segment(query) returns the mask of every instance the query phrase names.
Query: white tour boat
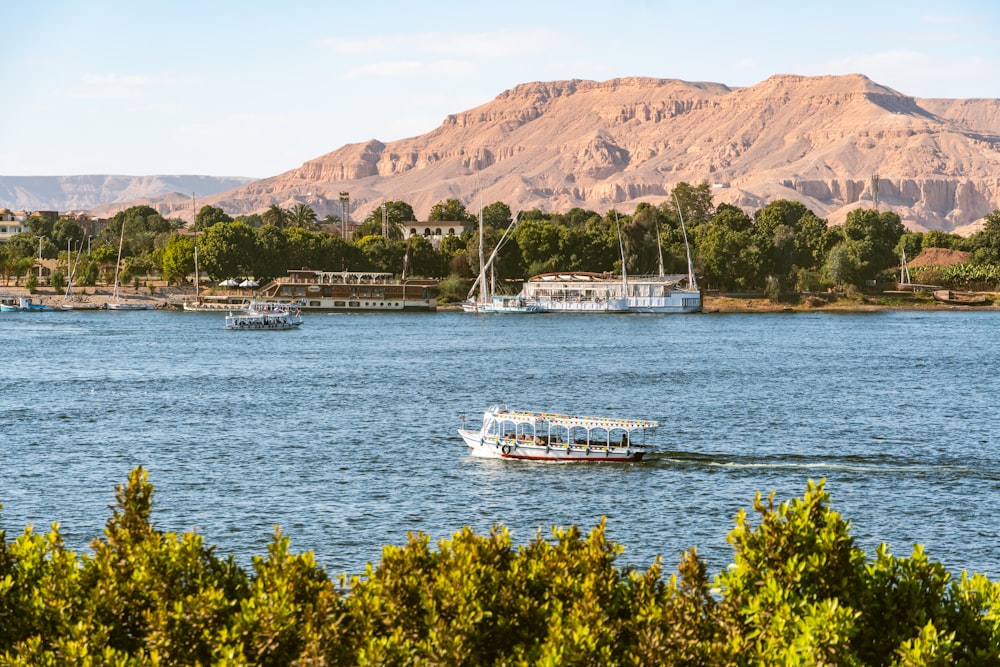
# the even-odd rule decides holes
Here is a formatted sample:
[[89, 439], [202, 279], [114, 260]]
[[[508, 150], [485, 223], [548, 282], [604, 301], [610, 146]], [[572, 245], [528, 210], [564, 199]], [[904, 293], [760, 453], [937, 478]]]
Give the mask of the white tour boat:
[[304, 322], [298, 309], [292, 310], [285, 307], [265, 310], [248, 310], [238, 313], [231, 313], [226, 316], [225, 323], [225, 329], [230, 330], [258, 331], [265, 330], [286, 330], [298, 328]]
[[484, 458], [514, 459], [534, 461], [613, 462], [640, 461], [644, 455], [654, 450], [652, 443], [647, 442], [647, 434], [651, 434], [659, 424], [655, 421], [601, 417], [577, 416], [540, 412], [509, 410], [502, 406], [493, 406], [486, 410], [480, 430], [459, 429], [459, 433], [469, 448], [472, 456]]

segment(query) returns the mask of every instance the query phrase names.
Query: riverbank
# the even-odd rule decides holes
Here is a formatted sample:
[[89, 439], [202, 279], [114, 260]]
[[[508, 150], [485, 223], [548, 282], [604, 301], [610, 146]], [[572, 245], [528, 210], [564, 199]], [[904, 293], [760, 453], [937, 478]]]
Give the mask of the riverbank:
[[[821, 311], [866, 311], [915, 309], [942, 310], [974, 308], [992, 310], [998, 308], [1000, 293], [988, 293], [989, 304], [976, 306], [953, 306], [936, 301], [930, 293], [894, 292], [853, 294], [831, 293], [790, 294], [775, 302], [759, 294], [703, 294], [703, 313], [779, 313]], [[67, 303], [83, 307], [100, 307], [113, 298], [113, 286], [80, 288], [72, 294], [67, 302], [61, 293], [57, 293], [50, 287], [39, 287], [31, 295], [25, 287], [0, 287], [0, 296], [31, 296], [35, 302], [58, 306]], [[120, 288], [119, 293], [122, 301], [150, 304], [157, 308], [166, 309], [175, 307], [183, 298], [195, 295], [191, 288], [157, 286], [152, 294], [148, 288]], [[457, 304], [444, 304], [437, 309], [444, 311], [461, 309]], [[251, 298], [250, 292], [232, 295]]]

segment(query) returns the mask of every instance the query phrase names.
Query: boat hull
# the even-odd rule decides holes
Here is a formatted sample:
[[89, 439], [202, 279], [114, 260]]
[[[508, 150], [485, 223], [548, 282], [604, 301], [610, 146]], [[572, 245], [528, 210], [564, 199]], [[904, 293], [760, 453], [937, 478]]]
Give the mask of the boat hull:
[[110, 302], [105, 304], [105, 309], [113, 311], [139, 311], [154, 310], [153, 306], [149, 304], [119, 303]]
[[559, 462], [588, 462], [592, 463], [613, 462], [639, 462], [650, 449], [640, 446], [621, 446], [558, 444], [550, 446], [534, 444], [523, 440], [512, 442], [497, 438], [485, 437], [478, 431], [459, 429], [460, 434], [468, 447], [472, 456], [479, 458]]
[[937, 290], [933, 292], [933, 297], [938, 301], [949, 305], [968, 306], [988, 305], [988, 299], [982, 295], [971, 293], [957, 292], [950, 290]]

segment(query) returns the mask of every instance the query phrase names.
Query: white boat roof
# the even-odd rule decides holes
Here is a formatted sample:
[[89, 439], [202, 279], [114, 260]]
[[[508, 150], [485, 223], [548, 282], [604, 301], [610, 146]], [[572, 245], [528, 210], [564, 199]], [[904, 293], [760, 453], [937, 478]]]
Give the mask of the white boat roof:
[[554, 425], [560, 425], [568, 427], [579, 426], [590, 428], [622, 429], [631, 430], [642, 428], [654, 428], [660, 425], [657, 421], [648, 420], [626, 419], [606, 417], [580, 416], [541, 412], [514, 410], [494, 409], [490, 411], [497, 419], [509, 420], [518, 423], [530, 423], [547, 422]]

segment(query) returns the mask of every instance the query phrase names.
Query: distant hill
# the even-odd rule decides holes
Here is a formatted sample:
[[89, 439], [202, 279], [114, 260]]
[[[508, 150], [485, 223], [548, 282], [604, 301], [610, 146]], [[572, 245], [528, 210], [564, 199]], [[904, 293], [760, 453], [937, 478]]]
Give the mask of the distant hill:
[[[474, 209], [478, 202], [506, 201], [514, 211], [533, 208], [558, 212], [580, 207], [603, 212], [613, 207], [629, 212], [640, 202], [662, 203], [677, 182], [712, 183], [715, 202], [734, 204], [752, 212], [777, 199], [796, 199], [833, 224], [841, 223], [852, 208], [874, 206], [873, 175], [877, 174], [879, 207], [897, 212], [911, 230], [970, 231], [983, 216], [1000, 205], [1000, 99], [916, 99], [856, 75], [808, 77], [779, 74], [748, 88], [732, 88], [723, 84], [647, 78], [626, 78], [600, 82], [577, 80], [521, 84], [482, 106], [447, 117], [439, 128], [420, 136], [387, 143], [374, 140], [345, 146], [307, 162], [299, 168], [203, 198], [233, 215], [260, 212], [275, 204], [287, 208], [305, 202], [321, 216], [341, 213], [340, 192], [349, 192], [353, 219], [362, 219], [384, 200], [403, 200], [412, 205], [418, 217], [425, 218], [435, 203], [456, 197]], [[190, 202], [162, 200], [154, 203], [164, 214], [190, 218]]]
[[140, 200], [170, 205], [191, 206], [192, 193], [199, 197], [233, 189], [251, 182], [251, 178], [198, 176], [191, 175], [157, 176], [83, 175], [79, 176], [0, 176], [0, 207], [15, 210], [50, 210], [64, 212], [126, 207]]

